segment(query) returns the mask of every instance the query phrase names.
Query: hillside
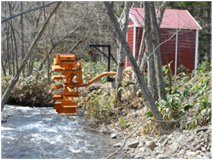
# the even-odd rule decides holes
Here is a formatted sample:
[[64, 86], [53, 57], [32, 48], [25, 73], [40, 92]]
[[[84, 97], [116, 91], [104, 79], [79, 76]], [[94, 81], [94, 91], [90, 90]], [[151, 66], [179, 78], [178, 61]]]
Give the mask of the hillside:
[[[143, 158], [160, 158], [165, 156], [167, 158], [190, 158], [201, 157], [211, 158], [210, 152], [211, 148], [211, 140], [210, 138], [211, 128], [209, 128], [211, 121], [211, 75], [210, 66], [207, 62], [201, 64], [194, 74], [187, 74], [186, 70], [177, 76], [173, 76], [173, 86], [171, 92], [167, 95], [168, 101], [163, 101], [157, 104], [158, 107], [165, 121], [172, 121], [168, 125], [170, 129], [168, 133], [161, 134], [156, 123], [153, 121], [145, 121], [149, 118], [152, 118], [152, 115], [138, 90], [136, 96], [133, 96], [133, 85], [127, 85], [123, 89], [123, 97], [122, 102], [115, 109], [113, 105], [114, 99], [114, 92], [108, 83], [104, 85], [100, 84], [91, 86], [86, 89], [81, 91], [85, 97], [80, 100], [80, 105], [85, 111], [85, 120], [91, 121], [90, 126], [86, 126], [85, 128], [99, 132], [110, 133], [112, 138], [116, 138], [120, 140], [120, 142], [126, 142], [125, 146], [121, 145], [122, 143], [117, 144], [114, 146], [123, 148], [125, 152], [130, 153], [132, 157]], [[205, 138], [203, 146], [198, 146], [204, 136]], [[135, 143], [135, 147], [128, 147], [132, 144], [130, 142]], [[154, 147], [150, 150], [152, 142]], [[181, 135], [182, 140], [179, 139], [179, 135]], [[188, 145], [186, 140], [190, 140]], [[176, 152], [174, 156], [172, 152]], [[125, 138], [129, 139], [127, 142]]]

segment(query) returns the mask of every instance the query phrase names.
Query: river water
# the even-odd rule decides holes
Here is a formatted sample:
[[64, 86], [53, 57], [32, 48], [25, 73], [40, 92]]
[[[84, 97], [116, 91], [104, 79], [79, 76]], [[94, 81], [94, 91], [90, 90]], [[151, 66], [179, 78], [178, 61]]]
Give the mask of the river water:
[[[109, 135], [98, 133], [94, 133], [93, 131], [83, 130], [83, 116], [70, 116], [62, 114], [57, 114], [53, 108], [49, 107], [34, 108], [17, 106], [6, 105], [2, 114], [8, 114], [12, 113], [13, 115], [9, 118], [7, 122], [1, 124], [1, 158], [18, 159], [81, 159], [100, 158], [105, 157], [114, 152], [113, 144], [118, 142], [116, 140], [112, 140]], [[127, 158], [119, 155], [120, 156], [115, 158]]]

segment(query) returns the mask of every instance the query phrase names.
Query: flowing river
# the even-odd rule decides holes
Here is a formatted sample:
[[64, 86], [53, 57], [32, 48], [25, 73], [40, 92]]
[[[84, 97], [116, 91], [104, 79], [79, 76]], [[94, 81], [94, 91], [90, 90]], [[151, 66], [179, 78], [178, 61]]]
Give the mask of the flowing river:
[[[12, 113], [12, 116], [8, 118], [7, 122], [1, 124], [1, 158], [14, 159], [81, 159], [100, 158], [105, 157], [109, 155], [115, 151], [113, 144], [118, 142], [115, 140], [111, 139], [109, 135], [99, 133], [95, 133], [91, 131], [83, 129], [83, 116], [70, 116], [62, 114], [57, 114], [53, 108], [49, 107], [34, 108], [17, 106], [6, 105], [2, 114], [3, 115]], [[117, 155], [116, 159], [117, 158], [128, 158], [123, 155]]]

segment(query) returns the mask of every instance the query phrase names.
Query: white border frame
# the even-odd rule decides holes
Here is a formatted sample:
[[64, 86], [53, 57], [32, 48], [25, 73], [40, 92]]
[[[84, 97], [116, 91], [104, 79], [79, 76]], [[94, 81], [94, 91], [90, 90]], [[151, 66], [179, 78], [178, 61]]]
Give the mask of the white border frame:
[[196, 34], [195, 45], [195, 56], [194, 69], [196, 69], [198, 64], [198, 47], [199, 43], [198, 40], [199, 34], [199, 30], [196, 30]]
[[[137, 27], [135, 25], [134, 27], [133, 40], [133, 55], [135, 59], [135, 56], [136, 52], [135, 54], [136, 50], [135, 52], [136, 48], [136, 31]], [[133, 72], [132, 77], [134, 80], [135, 76], [135, 73]]]
[[178, 30], [176, 30], [176, 35], [175, 48], [175, 69], [174, 73], [176, 76], [177, 70], [177, 65], [178, 51]]

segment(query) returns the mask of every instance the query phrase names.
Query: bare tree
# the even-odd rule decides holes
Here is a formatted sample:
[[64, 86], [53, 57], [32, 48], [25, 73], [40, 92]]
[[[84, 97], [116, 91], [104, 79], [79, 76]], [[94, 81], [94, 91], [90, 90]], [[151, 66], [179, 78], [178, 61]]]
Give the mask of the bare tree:
[[[116, 87], [115, 104], [121, 101], [121, 94], [122, 94], [119, 90], [119, 89], [122, 85], [123, 74], [124, 64], [124, 49], [121, 42], [120, 44], [119, 42], [119, 50], [117, 58], [118, 60], [117, 72], [116, 81]], [[122, 12], [122, 16], [121, 14], [120, 20], [121, 28], [125, 37], [125, 41], [126, 40], [127, 28], [129, 20], [129, 13], [130, 3], [131, 2], [127, 1], [126, 0], [124, 10]]]
[[29, 47], [24, 59], [23, 60], [19, 69], [15, 76], [14, 76], [9, 84], [9, 85], [4, 93], [3, 97], [2, 95], [1, 107], [1, 111], [3, 111], [4, 106], [9, 97], [10, 93], [14, 87], [19, 78], [19, 76], [28, 60], [30, 56], [33, 52], [32, 51], [34, 47], [38, 41], [45, 29], [51, 18], [58, 8], [62, 2], [58, 2], [56, 6], [51, 13], [45, 22], [42, 27], [39, 31], [36, 37]]
[[[212, 19], [212, 7], [211, 9], [212, 5], [212, 2], [211, 1], [206, 3], [208, 3], [208, 7], [209, 5], [210, 7], [209, 6], [205, 12], [207, 12], [205, 14], [207, 18], [208, 16], [209, 21], [210, 20]], [[211, 54], [212, 52], [211, 47], [212, 47], [210, 43], [209, 42], [207, 46], [208, 54], [208, 58], [212, 59], [211, 58]], [[210, 26], [209, 24], [206, 30], [208, 34], [209, 32], [209, 35], [212, 35], [211, 29], [212, 27], [212, 22]], [[211, 42], [212, 38], [211, 36], [210, 36], [208, 36]], [[208, 21], [204, 22], [207, 23], [207, 22]]]
[[[161, 56], [159, 44], [160, 44], [160, 37], [159, 26], [160, 26], [165, 8], [167, 6], [168, 2], [163, 2], [163, 3], [160, 7], [159, 11], [157, 14], [157, 18], [154, 7], [154, 2], [145, 2], [143, 3], [148, 3], [149, 8], [150, 8], [146, 18], [144, 27], [143, 28], [142, 40], [141, 40], [137, 62], [141, 69], [142, 71], [146, 66], [146, 61], [147, 63], [149, 59], [151, 59], [151, 54], [154, 59], [153, 61], [151, 60], [151, 63], [155, 65], [155, 71], [153, 70], [153, 74], [151, 74], [152, 72], [147, 72], [152, 75], [148, 75], [150, 81], [152, 79], [149, 77], [152, 77], [153, 81], [149, 83], [149, 88], [152, 89], [152, 93], [154, 96], [157, 90], [158, 92], [159, 93], [155, 96], [155, 100], [159, 100], [164, 99], [166, 100], [166, 94], [165, 89], [164, 78], [162, 68]], [[136, 84], [134, 88], [134, 93], [136, 92], [137, 88], [137, 81]], [[149, 18], [150, 16], [150, 25], [146, 22]], [[147, 45], [146, 42], [145, 42], [148, 38], [151, 42], [150, 41]], [[157, 79], [157, 83], [156, 83], [154, 75]], [[147, 33], [148, 26], [150, 26], [149, 30]], [[148, 56], [148, 54], [150, 50], [150, 56]], [[157, 86], [153, 85], [150, 84], [157, 84]], [[144, 7], [145, 9], [145, 4]], [[149, 50], [148, 52], [146, 51]], [[149, 68], [148, 71], [150, 70]]]
[[[138, 82], [144, 97], [146, 99], [148, 107], [149, 107], [152, 112], [155, 119], [163, 121], [161, 120], [163, 120], [161, 115], [158, 109], [150, 92], [147, 86], [146, 85], [143, 73], [139, 68], [133, 55], [127, 42], [118, 22], [114, 14], [113, 8], [109, 2], [104, 2], [105, 7], [110, 20], [123, 46], [126, 54], [134, 71], [137, 76]], [[161, 122], [158, 122], [159, 125], [162, 130], [168, 130], [168, 128], [166, 124]]]
[[47, 4], [46, 4], [42, 6], [41, 6], [31, 9], [28, 10], [23, 12], [23, 11], [20, 13], [13, 15], [12, 15], [9, 17], [5, 18], [0, 22], [3, 23], [11, 19], [22, 15], [27, 13], [41, 8], [46, 7], [55, 3], [58, 3], [56, 2], [52, 2]]
[[3, 58], [1, 58], [1, 67], [3, 71], [4, 76], [6, 76], [6, 71], [5, 66], [3, 60]]
[[7, 49], [6, 50], [7, 60], [6, 61], [8, 66], [9, 74], [10, 76], [12, 74], [11, 67], [11, 59], [10, 54], [11, 50], [10, 43], [10, 37], [9, 39], [10, 35], [9, 26], [6, 26], [6, 35], [5, 33], [6, 37], [6, 45]]
[[155, 101], [159, 100], [158, 99], [158, 95], [156, 83], [155, 71], [154, 54], [151, 54], [153, 50], [152, 45], [151, 25], [150, 19], [149, 2], [145, 1], [144, 4], [144, 25], [146, 29], [145, 30], [147, 34], [145, 37], [145, 43], [146, 51], [145, 49], [146, 54], [144, 54], [150, 58], [147, 60], [148, 74], [148, 87]]
[[[159, 27], [161, 23], [164, 11], [167, 4], [167, 2], [163, 2], [163, 4], [160, 9], [157, 19], [156, 20], [154, 2], [147, 2], [145, 3], [150, 3], [149, 7], [150, 7], [151, 26], [152, 40], [152, 45], [154, 50], [156, 48], [154, 55], [155, 68], [157, 79], [157, 86], [158, 90], [159, 100], [163, 99], [166, 100], [166, 93], [165, 88], [164, 77], [162, 67], [161, 57], [160, 48], [158, 47], [160, 43], [160, 38]], [[157, 20], [159, 21], [156, 21]]]
[[[21, 32], [21, 55], [23, 61], [24, 55], [24, 26], [23, 17], [23, 13], [20, 17]], [[23, 12], [23, 2], [21, 2], [21, 12]], [[23, 68], [22, 73], [25, 78], [25, 68]]]

